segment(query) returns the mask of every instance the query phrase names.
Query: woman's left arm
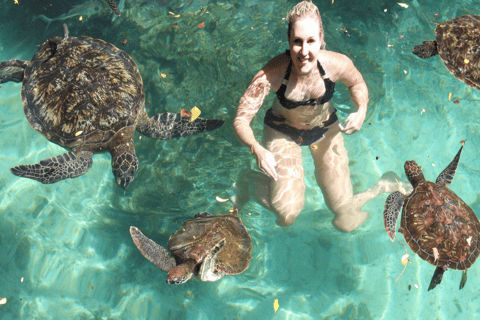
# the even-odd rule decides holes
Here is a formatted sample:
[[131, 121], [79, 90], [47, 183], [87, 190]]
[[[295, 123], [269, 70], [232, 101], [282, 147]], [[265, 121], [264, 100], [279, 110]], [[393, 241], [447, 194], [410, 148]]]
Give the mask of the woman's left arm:
[[360, 130], [366, 116], [368, 100], [368, 90], [365, 82], [360, 72], [356, 68], [351, 60], [346, 55], [337, 54], [336, 60], [338, 61], [338, 80], [345, 84], [348, 88], [352, 102], [356, 105], [357, 111], [350, 114], [346, 119], [343, 126], [340, 123], [340, 130], [346, 134], [352, 134]]

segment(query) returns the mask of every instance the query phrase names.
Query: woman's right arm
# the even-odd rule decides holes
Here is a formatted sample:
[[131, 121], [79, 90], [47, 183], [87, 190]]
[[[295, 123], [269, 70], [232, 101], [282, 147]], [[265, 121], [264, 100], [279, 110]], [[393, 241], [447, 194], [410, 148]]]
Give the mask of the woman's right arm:
[[271, 88], [271, 84], [266, 75], [262, 68], [255, 76], [240, 100], [236, 115], [234, 121], [234, 130], [239, 140], [245, 145], [250, 147], [251, 151], [257, 158], [257, 167], [276, 181], [277, 175], [275, 168], [276, 164], [273, 154], [269, 151], [262, 147], [255, 137], [252, 129], [250, 125], [251, 121], [262, 105], [265, 98], [268, 94]]

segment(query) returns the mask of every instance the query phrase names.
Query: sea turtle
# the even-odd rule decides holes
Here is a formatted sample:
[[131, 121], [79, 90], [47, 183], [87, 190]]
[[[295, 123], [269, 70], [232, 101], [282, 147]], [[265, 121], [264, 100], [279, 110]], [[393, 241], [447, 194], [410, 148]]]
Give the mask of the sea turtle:
[[442, 23], [437, 23], [435, 30], [436, 40], [429, 41], [425, 41], [420, 45], [416, 45], [413, 50], [414, 54], [421, 58], [427, 58], [439, 54], [446, 67], [454, 76], [468, 85], [480, 90], [480, 16], [472, 15], [465, 15], [447, 21]]
[[133, 137], [135, 130], [147, 136], [163, 139], [170, 139], [216, 129], [223, 124], [225, 120], [209, 120], [198, 118], [194, 120], [185, 113], [162, 113], [149, 118], [145, 108], [145, 95], [141, 76], [134, 61], [125, 52], [102, 40], [85, 37], [68, 37], [68, 29], [64, 24], [64, 38], [54, 37], [44, 42], [30, 62], [15, 59], [0, 63], [0, 84], [9, 81], [22, 82], [22, 99], [25, 113], [31, 127], [51, 141], [72, 151], [62, 155], [43, 160], [33, 165], [21, 165], [11, 169], [12, 174], [37, 180], [43, 183], [54, 183], [63, 179], [76, 177], [83, 174], [91, 167], [93, 153], [107, 151], [111, 152], [113, 172], [119, 185], [125, 189], [133, 179], [138, 166]]
[[226, 214], [213, 216], [205, 212], [197, 213], [194, 219], [183, 222], [183, 229], [177, 232], [169, 238], [167, 245], [174, 258], [169, 257], [167, 250], [146, 237], [137, 227], [130, 227], [130, 232], [133, 240], [142, 255], [158, 267], [168, 273], [167, 284], [180, 284], [186, 282], [194, 275], [198, 275], [202, 281], [216, 281], [227, 275], [239, 274], [248, 268], [251, 257], [251, 239], [245, 227], [237, 216], [238, 210]]
[[473, 211], [464, 201], [448, 188], [455, 174], [464, 142], [462, 140], [462, 146], [453, 160], [438, 177], [435, 183], [426, 181], [419, 166], [413, 161], [406, 161], [404, 166], [407, 177], [414, 189], [412, 193], [405, 197], [399, 192], [395, 192], [389, 195], [386, 201], [384, 215], [385, 228], [391, 240], [394, 241], [396, 236], [396, 227], [398, 215], [403, 206], [400, 231], [413, 252], [417, 253], [421, 258], [436, 266], [435, 271], [429, 286], [428, 290], [435, 288], [441, 281], [444, 273], [448, 268], [452, 269], [463, 270], [460, 289], [465, 285], [467, 278], [467, 271], [479, 256], [480, 245], [479, 240], [480, 224], [479, 220]]

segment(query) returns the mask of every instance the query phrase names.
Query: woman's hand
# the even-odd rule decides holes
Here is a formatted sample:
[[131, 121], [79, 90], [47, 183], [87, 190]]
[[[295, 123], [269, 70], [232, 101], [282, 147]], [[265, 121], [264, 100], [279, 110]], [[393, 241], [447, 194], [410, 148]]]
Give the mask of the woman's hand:
[[257, 157], [257, 167], [263, 172], [273, 179], [277, 181], [278, 175], [275, 168], [276, 166], [276, 162], [273, 154], [258, 143], [255, 143], [251, 148], [252, 153]]
[[365, 112], [359, 111], [352, 113], [348, 116], [344, 122], [344, 127], [340, 124], [339, 123], [340, 130], [344, 133], [348, 135], [352, 134], [360, 130], [363, 123], [365, 119]]

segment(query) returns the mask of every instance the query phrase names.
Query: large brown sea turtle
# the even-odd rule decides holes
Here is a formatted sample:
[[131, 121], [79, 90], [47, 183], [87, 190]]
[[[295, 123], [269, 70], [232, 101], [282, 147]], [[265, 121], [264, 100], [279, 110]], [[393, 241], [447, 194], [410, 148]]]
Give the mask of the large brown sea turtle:
[[168, 273], [167, 284], [180, 284], [186, 282], [194, 275], [198, 275], [202, 281], [216, 281], [225, 276], [239, 274], [248, 268], [251, 257], [251, 238], [236, 212], [213, 216], [205, 212], [196, 214], [194, 219], [183, 222], [183, 229], [171, 236], [167, 245], [174, 258], [169, 257], [168, 251], [148, 238], [134, 226], [130, 227], [130, 232], [133, 240], [142, 255], [158, 267]]
[[480, 244], [479, 240], [480, 224], [479, 220], [471, 208], [460, 198], [448, 188], [455, 174], [464, 142], [462, 140], [462, 146], [453, 160], [438, 177], [435, 183], [426, 181], [419, 166], [413, 161], [405, 161], [405, 170], [407, 177], [414, 189], [412, 193], [405, 197], [399, 192], [395, 192], [389, 195], [386, 201], [384, 216], [385, 228], [391, 240], [395, 241], [397, 217], [403, 206], [400, 231], [413, 252], [417, 253], [421, 258], [436, 266], [435, 271], [429, 286], [428, 291], [434, 288], [440, 283], [447, 268], [460, 270], [464, 270], [460, 284], [460, 290], [465, 285], [467, 278], [467, 271], [479, 256]]
[[193, 121], [183, 113], [162, 113], [149, 118], [145, 108], [145, 95], [141, 76], [134, 61], [125, 52], [106, 42], [88, 37], [68, 37], [67, 25], [64, 25], [64, 38], [56, 37], [46, 40], [41, 46], [30, 62], [15, 59], [0, 63], [0, 83], [11, 81], [22, 82], [22, 99], [25, 113], [31, 127], [51, 141], [72, 151], [62, 155], [43, 160], [33, 165], [21, 165], [11, 169], [15, 175], [34, 179], [43, 183], [54, 183], [63, 179], [76, 177], [85, 173], [91, 167], [93, 153], [108, 151], [111, 153], [113, 172], [119, 185], [125, 189], [134, 178], [138, 166], [133, 137], [135, 130], [147, 136], [163, 139], [170, 139], [216, 129], [223, 124], [225, 120], [207, 120], [198, 118]]
[[414, 54], [421, 58], [428, 58], [438, 54], [447, 68], [454, 76], [468, 85], [480, 90], [480, 16], [472, 15], [465, 15], [447, 21], [442, 23], [437, 23], [435, 30], [436, 40], [429, 41], [425, 41], [420, 45], [416, 45], [413, 50]]

